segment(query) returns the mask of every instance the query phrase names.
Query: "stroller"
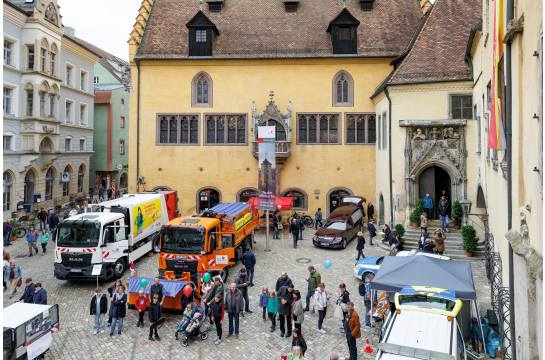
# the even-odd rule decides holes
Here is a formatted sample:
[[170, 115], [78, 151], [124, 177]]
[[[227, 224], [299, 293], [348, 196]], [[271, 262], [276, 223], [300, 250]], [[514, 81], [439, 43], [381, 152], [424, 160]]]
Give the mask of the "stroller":
[[[178, 329], [175, 333], [175, 340], [181, 340], [181, 345], [185, 347], [187, 346], [190, 337], [196, 337], [200, 336], [201, 340], [206, 340], [209, 334], [209, 332], [212, 326], [209, 321], [210, 311], [206, 315], [204, 308], [200, 306], [198, 306], [193, 301], [192, 306], [191, 319], [188, 324], [186, 324], [183, 330]], [[180, 326], [182, 323], [180, 321]], [[208, 324], [205, 326], [203, 325]]]

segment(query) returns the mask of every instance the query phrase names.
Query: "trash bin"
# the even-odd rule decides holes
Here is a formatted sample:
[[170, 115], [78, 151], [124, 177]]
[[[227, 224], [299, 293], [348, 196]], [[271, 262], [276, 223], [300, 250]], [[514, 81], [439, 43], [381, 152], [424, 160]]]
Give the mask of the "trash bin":
[[30, 203], [24, 203], [23, 206], [24, 211], [27, 213], [31, 213], [32, 211], [32, 204]]
[[34, 194], [34, 203], [40, 203], [41, 201], [41, 194]]

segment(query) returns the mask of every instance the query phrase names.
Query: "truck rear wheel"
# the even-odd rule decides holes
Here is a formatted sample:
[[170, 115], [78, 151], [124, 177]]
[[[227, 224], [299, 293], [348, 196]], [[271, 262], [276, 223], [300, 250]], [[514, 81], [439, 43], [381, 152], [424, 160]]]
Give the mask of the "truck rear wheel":
[[126, 265], [125, 264], [125, 260], [122, 258], [117, 260], [114, 266], [114, 278], [116, 279], [120, 279], [122, 276], [125, 270]]
[[155, 235], [152, 239], [152, 251], [155, 255], [156, 254], [160, 253], [159, 239], [160, 239], [159, 235]]
[[229, 273], [228, 267], [224, 267], [221, 271], [219, 271], [218, 275], [219, 275], [223, 283], [225, 283], [227, 280]]

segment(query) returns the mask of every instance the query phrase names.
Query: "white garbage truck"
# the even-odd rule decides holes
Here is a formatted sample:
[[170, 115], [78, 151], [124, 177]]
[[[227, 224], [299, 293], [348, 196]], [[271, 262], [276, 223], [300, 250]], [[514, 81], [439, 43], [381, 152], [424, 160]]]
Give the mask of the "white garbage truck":
[[148, 192], [132, 195], [125, 195], [121, 198], [88, 206], [86, 210], [90, 211], [70, 217], [60, 222], [54, 234], [55, 245], [54, 275], [57, 279], [66, 280], [94, 280], [98, 279], [105, 280], [112, 278], [120, 279], [131, 262], [150, 252], [154, 241], [158, 241], [158, 236], [162, 226], [178, 215], [176, 191], [165, 191], [161, 192]]

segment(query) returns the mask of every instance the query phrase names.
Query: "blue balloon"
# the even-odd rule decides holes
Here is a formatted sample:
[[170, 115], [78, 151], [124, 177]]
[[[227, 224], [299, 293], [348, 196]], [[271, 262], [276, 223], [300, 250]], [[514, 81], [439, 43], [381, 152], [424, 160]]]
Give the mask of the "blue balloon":
[[324, 266], [325, 264], [325, 268], [328, 269], [332, 266], [332, 264], [331, 260], [326, 260]]

